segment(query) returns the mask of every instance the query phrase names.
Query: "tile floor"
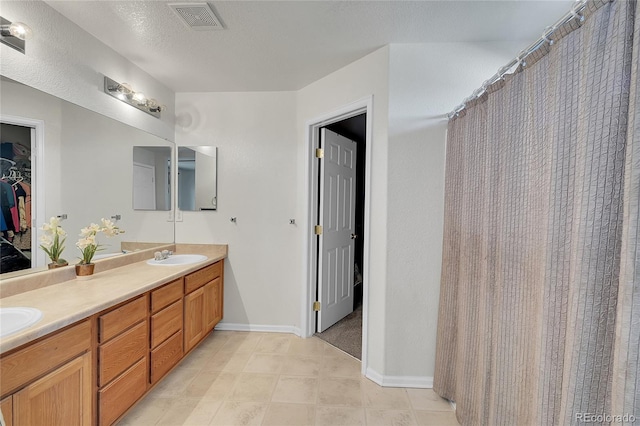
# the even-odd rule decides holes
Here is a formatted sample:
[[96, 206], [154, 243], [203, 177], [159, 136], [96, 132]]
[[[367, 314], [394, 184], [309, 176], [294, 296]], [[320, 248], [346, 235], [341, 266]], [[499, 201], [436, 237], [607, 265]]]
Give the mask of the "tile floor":
[[430, 389], [384, 388], [361, 376], [361, 362], [316, 337], [305, 339], [290, 334], [243, 332], [215, 331], [118, 423], [118, 426], [183, 425], [430, 425], [438, 426], [458, 425], [452, 407]]

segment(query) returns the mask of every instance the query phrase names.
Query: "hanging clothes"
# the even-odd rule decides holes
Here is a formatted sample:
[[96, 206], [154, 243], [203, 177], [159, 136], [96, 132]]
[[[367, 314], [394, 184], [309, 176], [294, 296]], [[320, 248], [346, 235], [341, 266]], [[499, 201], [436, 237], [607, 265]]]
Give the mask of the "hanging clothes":
[[9, 187], [7, 191], [9, 200], [9, 210], [11, 215], [13, 227], [8, 228], [15, 232], [20, 232], [20, 221], [18, 207], [18, 203], [15, 189], [13, 185], [9, 181], [5, 180], [0, 181], [5, 184]]
[[13, 214], [12, 209], [16, 208], [15, 198], [15, 194], [12, 186], [5, 182], [0, 180], [0, 207], [2, 214], [4, 222], [3, 226], [0, 230], [5, 231], [10, 231], [15, 232], [16, 228]]
[[31, 203], [32, 205], [31, 196], [31, 185], [25, 181], [23, 181], [18, 183], [22, 188], [25, 193], [25, 219], [28, 227], [30, 228], [32, 223], [31, 210]]
[[22, 186], [17, 182], [12, 185], [17, 201], [18, 212], [19, 222], [19, 232], [25, 232], [28, 226], [26, 219], [26, 202], [25, 204], [26, 197], [26, 193]]
[[18, 208], [20, 227], [19, 232], [14, 237], [13, 243], [16, 248], [26, 251], [31, 249], [31, 233], [30, 220], [31, 216], [30, 209], [30, 200], [27, 208], [27, 198], [28, 196], [25, 188], [30, 186], [21, 182], [16, 182], [13, 185], [18, 202]]

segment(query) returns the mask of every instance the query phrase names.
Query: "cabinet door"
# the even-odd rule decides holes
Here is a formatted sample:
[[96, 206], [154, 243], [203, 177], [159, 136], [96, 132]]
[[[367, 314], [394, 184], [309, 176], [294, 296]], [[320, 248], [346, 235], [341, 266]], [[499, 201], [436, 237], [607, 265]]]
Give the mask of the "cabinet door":
[[184, 350], [186, 354], [192, 347], [201, 340], [205, 333], [204, 326], [204, 319], [203, 314], [205, 302], [204, 291], [204, 287], [201, 287], [185, 296], [184, 301]]
[[78, 357], [14, 394], [14, 425], [90, 425], [92, 416], [91, 355], [87, 353]]
[[0, 410], [5, 426], [13, 426], [13, 402], [12, 395], [0, 400]]
[[210, 332], [222, 318], [222, 282], [221, 278], [216, 278], [216, 279], [208, 283], [204, 287], [204, 325], [205, 333]]

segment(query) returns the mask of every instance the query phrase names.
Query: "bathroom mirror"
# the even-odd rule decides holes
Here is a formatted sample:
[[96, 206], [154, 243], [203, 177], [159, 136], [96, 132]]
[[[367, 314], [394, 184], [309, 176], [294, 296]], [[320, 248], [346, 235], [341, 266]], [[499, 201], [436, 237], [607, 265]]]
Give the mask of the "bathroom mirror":
[[177, 148], [178, 155], [178, 159], [177, 163], [178, 167], [178, 209], [186, 211], [213, 211], [217, 209], [217, 148], [212, 146], [181, 146]]
[[[22, 164], [20, 159], [29, 157], [14, 144], [12, 150], [4, 150], [16, 156], [12, 161], [25, 178], [30, 173], [35, 187], [30, 195], [35, 215], [29, 220], [27, 230], [33, 236], [23, 238], [32, 240], [30, 247], [22, 246], [17, 250], [30, 262], [30, 268], [15, 272], [10, 272], [10, 276], [46, 269], [48, 260], [39, 245], [40, 227], [53, 216], [62, 216], [61, 225], [68, 235], [62, 257], [72, 264], [78, 262], [80, 253], [75, 246], [81, 229], [92, 223], [99, 223], [101, 218], [117, 218], [117, 225], [126, 232], [110, 239], [100, 234], [97, 241], [103, 246], [97, 257], [103, 257], [121, 254], [123, 249], [132, 250], [174, 243], [174, 224], [168, 211], [134, 210], [132, 206], [133, 189], [132, 146], [145, 147], [172, 155], [173, 143], [141, 130], [1, 76], [0, 81], [0, 122], [23, 119], [41, 123], [40, 127], [26, 133], [40, 133], [42, 143], [38, 152], [43, 161], [39, 162], [32, 151], [33, 164], [41, 164], [41, 171]], [[3, 250], [16, 241], [16, 234], [2, 240]], [[2, 142], [12, 142], [13, 136], [8, 134], [2, 136]], [[9, 272], [1, 267], [0, 272]], [[9, 277], [3, 273], [0, 278]]]
[[133, 146], [133, 169], [132, 178], [133, 210], [152, 210], [167, 211], [171, 210], [171, 161], [172, 151], [170, 147], [164, 146]]

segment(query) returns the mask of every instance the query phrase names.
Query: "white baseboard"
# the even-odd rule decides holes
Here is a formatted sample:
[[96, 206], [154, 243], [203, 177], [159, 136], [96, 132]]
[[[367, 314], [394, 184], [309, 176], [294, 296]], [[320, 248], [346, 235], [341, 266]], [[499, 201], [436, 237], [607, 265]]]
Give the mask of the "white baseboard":
[[433, 388], [433, 377], [425, 376], [386, 376], [382, 375], [370, 368], [367, 368], [366, 377], [383, 387], [419, 388]]
[[297, 327], [292, 326], [272, 325], [238, 324], [240, 323], [218, 323], [215, 328], [216, 330], [227, 331], [245, 331], [262, 332], [285, 333], [291, 333], [301, 337], [301, 330]]

